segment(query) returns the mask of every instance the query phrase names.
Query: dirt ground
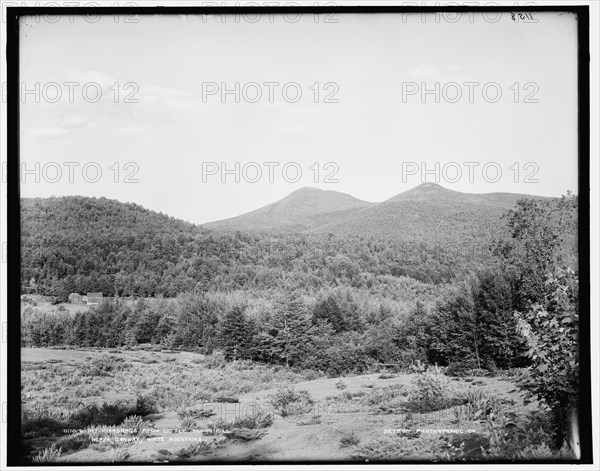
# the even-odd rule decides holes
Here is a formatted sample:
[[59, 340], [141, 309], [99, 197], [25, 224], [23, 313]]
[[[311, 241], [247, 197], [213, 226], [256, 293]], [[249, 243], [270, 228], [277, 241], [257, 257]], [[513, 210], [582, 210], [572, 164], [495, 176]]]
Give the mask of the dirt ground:
[[[113, 462], [125, 459], [130, 462], [160, 462], [179, 461], [178, 451], [201, 442], [210, 445], [207, 452], [195, 456], [187, 462], [217, 462], [320, 461], [357, 461], [358, 446], [382, 439], [383, 443], [406, 440], [407, 433], [416, 446], [438, 448], [441, 442], [477, 440], [484, 434], [484, 424], [480, 421], [465, 422], [457, 419], [455, 408], [422, 414], [377, 409], [377, 405], [370, 405], [363, 400], [373, 391], [392, 387], [405, 392], [400, 401], [407, 401], [414, 374], [395, 374], [388, 378], [375, 373], [365, 375], [337, 378], [327, 378], [296, 382], [294, 386], [295, 390], [305, 390], [315, 402], [310, 411], [300, 415], [283, 417], [275, 411], [270, 403], [270, 397], [278, 391], [276, 387], [239, 394], [237, 403], [207, 402], [197, 405], [215, 412], [213, 416], [197, 422], [193, 429], [182, 427], [182, 421], [174, 409], [145, 417], [152, 425], [152, 431], [138, 440], [121, 446], [97, 443], [80, 450], [61, 454], [56, 462]], [[217, 430], [212, 436], [201, 433], [219, 419], [225, 422], [260, 412], [271, 415], [274, 423], [265, 429], [263, 438], [247, 441], [232, 438]], [[452, 388], [476, 388], [488, 391], [508, 403], [521, 404], [521, 399], [514, 385], [507, 378], [474, 377], [470, 378], [447, 378]], [[41, 363], [56, 362], [75, 368], [99, 353], [95, 350], [22, 349], [22, 361], [33, 365]], [[138, 361], [141, 354], [159, 359], [158, 367], [165, 369], [174, 363], [169, 358], [176, 357], [177, 364], [189, 362], [197, 354], [187, 353], [174, 354], [157, 352], [111, 351], [113, 356], [122, 358], [126, 362]], [[105, 391], [93, 400], [113, 401], [119, 396], [113, 388]], [[36, 450], [48, 445], [48, 441], [36, 439], [28, 442]], [[351, 444], [343, 441], [352, 436]], [[338, 400], [343, 391], [345, 400]]]

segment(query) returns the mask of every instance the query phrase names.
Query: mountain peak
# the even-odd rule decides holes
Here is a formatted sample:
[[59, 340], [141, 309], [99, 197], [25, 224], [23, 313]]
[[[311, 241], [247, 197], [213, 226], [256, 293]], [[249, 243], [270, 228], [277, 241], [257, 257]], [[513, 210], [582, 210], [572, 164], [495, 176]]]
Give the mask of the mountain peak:
[[440, 192], [452, 192], [454, 191], [443, 187], [437, 183], [429, 182], [425, 182], [403, 193], [427, 192], [437, 191]]
[[347, 194], [331, 190], [325, 190], [313, 187], [301, 187], [280, 200], [258, 209], [240, 216], [206, 224], [205, 226], [212, 229], [261, 230], [279, 229], [290, 230], [305, 230], [323, 224], [323, 220], [331, 221], [333, 217], [339, 217], [346, 212], [361, 209], [370, 205], [370, 203], [357, 199]]
[[440, 185], [436, 183], [430, 182], [426, 182], [421, 184], [414, 188], [422, 188], [422, 189], [427, 188], [431, 188], [444, 189], [445, 191], [445, 188]]
[[429, 182], [425, 182], [413, 188], [403, 192], [387, 200], [387, 202], [397, 202], [416, 198], [420, 199], [445, 198], [457, 197], [464, 194], [459, 192], [445, 188], [437, 183]]
[[310, 187], [306, 186], [308, 187], [302, 187], [294, 191], [287, 196], [287, 197], [294, 196], [307, 196], [323, 194], [329, 190], [324, 190], [314, 187]]

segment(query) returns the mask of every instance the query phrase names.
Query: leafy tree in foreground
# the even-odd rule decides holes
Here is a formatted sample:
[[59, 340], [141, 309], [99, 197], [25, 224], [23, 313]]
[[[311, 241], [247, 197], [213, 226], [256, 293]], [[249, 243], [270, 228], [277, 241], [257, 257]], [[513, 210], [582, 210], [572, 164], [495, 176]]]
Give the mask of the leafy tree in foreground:
[[572, 248], [577, 236], [577, 198], [569, 195], [560, 200], [520, 201], [517, 210], [509, 212], [508, 221], [513, 241], [497, 247], [508, 275], [512, 277], [513, 287], [513, 306], [518, 324], [518, 330], [526, 340], [529, 347], [528, 354], [532, 361], [529, 378], [520, 384], [550, 408], [554, 420], [556, 445], [560, 446], [566, 438], [570, 442], [572, 418], [576, 416], [579, 385], [579, 348], [578, 275], [569, 265], [576, 266], [576, 253]]
[[543, 301], [532, 305], [529, 311], [523, 314], [516, 312], [519, 332], [525, 337], [529, 346], [528, 354], [533, 361], [529, 376], [521, 383], [528, 391], [529, 398], [533, 395], [545, 402], [552, 411], [556, 433], [555, 438], [556, 444], [559, 448], [565, 439], [569, 440], [570, 430], [577, 415], [579, 387], [579, 343], [578, 280], [572, 269], [563, 270], [559, 268], [547, 277], [546, 286], [548, 292]]

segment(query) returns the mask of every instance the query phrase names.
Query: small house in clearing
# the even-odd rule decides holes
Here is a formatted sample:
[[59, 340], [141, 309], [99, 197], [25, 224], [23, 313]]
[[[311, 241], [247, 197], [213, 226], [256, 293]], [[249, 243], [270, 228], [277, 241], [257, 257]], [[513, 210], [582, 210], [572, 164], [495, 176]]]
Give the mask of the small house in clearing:
[[82, 304], [83, 302], [82, 296], [80, 294], [76, 293], [71, 293], [69, 296], [69, 303], [74, 304]]
[[103, 297], [102, 293], [87, 293], [87, 303], [88, 305], [92, 304], [96, 305], [100, 303], [102, 301]]

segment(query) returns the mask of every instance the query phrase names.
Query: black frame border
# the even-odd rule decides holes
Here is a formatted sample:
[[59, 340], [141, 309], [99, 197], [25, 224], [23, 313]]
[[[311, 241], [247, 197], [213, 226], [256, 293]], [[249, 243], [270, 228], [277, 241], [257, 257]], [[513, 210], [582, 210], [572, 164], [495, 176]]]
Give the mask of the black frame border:
[[[579, 208], [579, 261], [580, 291], [579, 310], [582, 321], [580, 328], [580, 379], [579, 424], [581, 455], [579, 460], [520, 461], [471, 461], [459, 463], [482, 465], [504, 463], [591, 464], [593, 455], [592, 444], [590, 329], [590, 173], [590, 84], [589, 5], [554, 5], [550, 6], [484, 6], [480, 7], [460, 6], [319, 6], [259, 7], [237, 6], [208, 7], [204, 6], [94, 7], [7, 7], [7, 193], [8, 247], [15, 248], [7, 252], [7, 311], [13, 313], [20, 312], [21, 262], [20, 245], [20, 170], [19, 135], [20, 131], [19, 96], [19, 18], [31, 15], [112, 15], [116, 13], [136, 15], [205, 14], [296, 14], [354, 13], [365, 14], [431, 13], [530, 12], [565, 12], [577, 15], [578, 65], [578, 146], [579, 179], [578, 186]], [[21, 371], [20, 336], [20, 315], [14, 315], [8, 323], [7, 364], [7, 411], [7, 466], [165, 466], [161, 463], [147, 462], [123, 463], [61, 463], [36, 465], [22, 460], [21, 417]], [[325, 464], [352, 465], [360, 462], [322, 460], [318, 461], [272, 461], [250, 462], [204, 461], [196, 463], [169, 463], [168, 466], [222, 465], [272, 465]], [[369, 464], [435, 464], [429, 461], [370, 461]]]

